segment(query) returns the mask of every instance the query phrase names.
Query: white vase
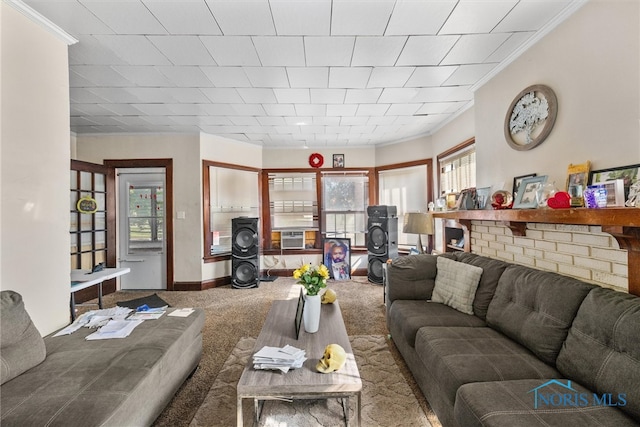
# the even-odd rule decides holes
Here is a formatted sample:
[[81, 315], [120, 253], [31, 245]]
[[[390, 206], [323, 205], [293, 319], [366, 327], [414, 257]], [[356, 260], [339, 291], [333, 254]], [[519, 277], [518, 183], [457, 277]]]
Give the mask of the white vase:
[[303, 313], [304, 328], [307, 333], [314, 333], [318, 331], [319, 327], [320, 316], [321, 310], [321, 296], [319, 295], [310, 296], [305, 294], [305, 303]]

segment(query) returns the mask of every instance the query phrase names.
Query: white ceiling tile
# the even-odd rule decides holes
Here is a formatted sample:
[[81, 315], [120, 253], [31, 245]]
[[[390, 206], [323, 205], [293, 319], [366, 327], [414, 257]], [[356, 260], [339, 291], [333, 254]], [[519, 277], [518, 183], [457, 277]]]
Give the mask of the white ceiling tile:
[[285, 35], [330, 35], [331, 0], [270, 0], [270, 6], [276, 29], [276, 33], [280, 36]]
[[350, 105], [342, 104], [327, 104], [327, 116], [354, 116], [357, 110], [358, 105], [354, 104], [348, 104]]
[[356, 37], [353, 57], [351, 66], [391, 66], [395, 65], [407, 39], [406, 37], [398, 36], [390, 37]]
[[170, 34], [183, 35], [220, 35], [222, 34], [216, 22], [207, 6], [204, 2], [186, 1], [167, 1], [143, 0], [144, 4], [159, 21]]
[[206, 113], [213, 116], [227, 116], [238, 115], [238, 114], [231, 104], [219, 103], [212, 103], [204, 106]]
[[398, 0], [384, 35], [436, 35], [455, 6], [458, 0], [421, 1], [409, 0]]
[[138, 86], [147, 86], [151, 87], [156, 86], [156, 87], [163, 86], [172, 86], [171, 82], [153, 66], [114, 66], [113, 69], [129, 81]]
[[277, 37], [263, 36], [261, 37], [252, 37], [253, 42], [261, 62], [262, 66], [305, 66], [304, 47], [302, 37]]
[[200, 66], [217, 65], [203, 44], [199, 37], [195, 36], [177, 36], [148, 36], [149, 40], [175, 65], [195, 65]]
[[457, 64], [462, 64], [481, 63], [499, 47], [509, 36], [509, 34], [474, 34], [461, 36], [455, 45], [442, 61], [440, 65]]
[[394, 7], [395, 0], [381, 0], [368, 2], [364, 8], [361, 0], [333, 0], [331, 31], [331, 35], [383, 35]]
[[291, 126], [301, 126], [301, 132], [306, 133], [313, 133], [317, 131], [322, 132], [322, 128], [318, 126], [312, 126], [312, 117], [303, 117], [297, 116], [295, 117], [284, 117], [286, 125]]
[[[362, 124], [364, 125], [351, 126], [351, 128], [348, 133], [355, 133], [359, 134], [368, 133], [372, 133], [375, 129], [375, 125], [366, 125]], [[368, 117], [367, 120], [368, 122]]]
[[241, 67], [200, 67], [202, 71], [213, 84], [215, 87], [226, 87], [230, 88], [239, 87], [250, 87], [251, 85], [246, 75]]
[[442, 28], [439, 34], [459, 34], [482, 33], [489, 33], [507, 14], [519, 0], [460, 0]]
[[90, 65], [78, 65], [70, 67], [70, 70], [91, 83], [96, 86], [111, 86], [120, 87], [133, 86], [133, 83], [110, 67], [101, 65], [96, 66]]
[[319, 116], [321, 117], [326, 115], [326, 105], [322, 104], [295, 104], [295, 110], [298, 116], [312, 116], [314, 117]]
[[181, 103], [209, 103], [210, 101], [204, 93], [198, 88], [165, 88], [161, 90], [168, 94]]
[[345, 67], [330, 67], [329, 76], [329, 88], [366, 88], [372, 69], [369, 67], [357, 67], [353, 68]]
[[443, 113], [447, 111], [451, 108], [459, 104], [456, 102], [434, 102], [430, 103], [424, 103], [423, 106], [414, 114], [438, 114]]
[[470, 89], [470, 86], [455, 86], [453, 87], [421, 88], [418, 93], [414, 98], [414, 101], [419, 102], [439, 102], [462, 101], [469, 101], [473, 99], [473, 93]]
[[99, 124], [97, 122], [84, 117], [76, 117], [72, 116], [71, 118], [70, 116], [70, 122], [71, 126], [87, 126]]
[[304, 43], [307, 66], [350, 66], [355, 42], [355, 37], [335, 37], [304, 37]]
[[269, 88], [240, 88], [236, 90], [243, 99], [245, 103], [277, 103], [273, 90]]
[[174, 115], [196, 115], [205, 114], [208, 104], [200, 104], [184, 103], [186, 104], [178, 103], [171, 104], [166, 104], [167, 108], [171, 110]]
[[341, 118], [339, 117], [323, 117], [315, 116], [311, 118], [314, 125], [329, 126], [337, 126], [341, 124]]
[[[82, 37], [80, 41], [68, 47], [69, 55], [69, 65], [124, 65], [128, 62], [117, 54], [108, 46], [104, 44], [93, 36], [87, 35]], [[156, 49], [156, 53], [166, 61], [162, 55]]]
[[250, 117], [252, 116], [247, 117], [241, 116], [239, 117], [229, 117], [229, 119], [232, 123], [233, 125], [242, 126], [259, 126], [260, 124], [256, 119], [255, 117]]
[[391, 104], [362, 104], [358, 106], [356, 116], [383, 116], [389, 108]]
[[380, 126], [388, 125], [392, 125], [395, 120], [396, 120], [396, 116], [371, 116], [366, 124], [370, 125], [374, 125], [378, 126], [374, 132], [377, 133], [386, 132], [386, 130], [381, 130]]
[[276, 35], [268, 0], [206, 0], [207, 4], [214, 15], [218, 24], [224, 35]]
[[158, 90], [154, 88], [140, 87], [132, 87], [130, 88], [125, 88], [124, 91], [130, 93], [134, 98], [139, 100], [139, 102], [148, 103], [172, 103], [178, 101], [172, 97], [170, 93]]
[[243, 67], [243, 69], [253, 87], [264, 88], [270, 87], [273, 88], [289, 88], [289, 83], [286, 71], [284, 67]]
[[291, 67], [287, 67], [287, 73], [289, 78], [290, 86], [293, 88], [326, 88], [328, 84], [329, 67], [311, 67], [305, 68]]
[[[110, 87], [106, 88], [96, 87], [86, 91], [95, 95], [98, 100], [93, 102], [100, 103], [132, 103], [141, 102], [141, 100], [130, 92], [125, 88], [114, 88]], [[76, 94], [78, 89], [70, 91], [72, 98], [75, 92]], [[77, 100], [77, 102], [91, 102], [93, 101], [86, 100]]]
[[275, 88], [274, 91], [278, 103], [299, 103], [303, 104], [306, 103], [310, 103], [310, 96], [309, 89], [285, 89]]
[[216, 63], [220, 66], [260, 66], [261, 64], [252, 41], [250, 37], [242, 36], [231, 37], [227, 36], [201, 36], [200, 38], [213, 57]]
[[410, 79], [406, 83], [405, 87], [424, 87], [439, 86], [451, 76], [457, 68], [457, 66], [441, 66], [439, 67], [430, 66], [426, 67], [417, 67]]
[[260, 116], [262, 117], [256, 117], [256, 119], [261, 125], [266, 126], [281, 126], [285, 125], [285, 121], [283, 117], [282, 117]]
[[233, 108], [237, 115], [265, 116], [267, 114], [265, 110], [261, 104], [232, 104]]
[[157, 70], [169, 79], [173, 85], [180, 87], [199, 87], [204, 88], [213, 86], [213, 83], [207, 77], [200, 67], [194, 66], [156, 66], [155, 69]]
[[[99, 104], [74, 104], [75, 106], [74, 110], [71, 114], [78, 115], [85, 115], [89, 116], [94, 115], [106, 116], [113, 115], [119, 115]], [[141, 111], [136, 110], [138, 115]]]
[[410, 36], [396, 64], [400, 66], [407, 65], [439, 65], [441, 61], [454, 45], [459, 37], [457, 36]]
[[411, 116], [416, 113], [416, 111], [423, 105], [420, 103], [414, 103], [412, 104], [409, 103], [405, 104], [392, 104], [385, 114], [387, 115], [400, 116]]
[[163, 104], [139, 104], [133, 103], [132, 106], [137, 109], [143, 112], [147, 116], [165, 116], [174, 115], [175, 113], [169, 109], [167, 105]]
[[106, 25], [85, 7], [80, 3], [76, 1], [54, 1], [49, 0], [39, 1], [26, 1], [27, 4], [70, 34], [78, 35], [81, 34], [110, 34], [114, 31]]
[[521, 0], [495, 28], [493, 32], [509, 32], [536, 31], [540, 29], [571, 3], [571, 0]]
[[368, 115], [364, 116], [348, 117], [341, 117], [340, 120], [340, 124], [342, 125], [361, 126], [365, 125], [368, 119]]
[[474, 64], [470, 65], [462, 65], [456, 68], [458, 69], [443, 83], [447, 86], [460, 85], [473, 85], [494, 68], [495, 68], [496, 64]]
[[516, 50], [531, 37], [535, 33], [531, 32], [523, 32], [519, 33], [514, 33], [501, 45], [489, 56], [484, 61], [494, 63], [500, 62], [506, 59]]
[[407, 102], [411, 103], [417, 101], [415, 99], [419, 92], [419, 90], [414, 88], [385, 88], [378, 102], [383, 103], [403, 103]]
[[363, 103], [376, 103], [380, 96], [382, 92], [382, 88], [377, 88], [373, 89], [347, 89], [347, 91], [344, 103], [346, 104]]
[[100, 104], [96, 105], [103, 108], [109, 111], [114, 114], [119, 115], [141, 115], [141, 111], [129, 104]]
[[315, 104], [330, 104], [328, 103], [340, 104], [344, 102], [346, 91], [346, 89], [310, 89], [311, 102]]
[[118, 34], [166, 34], [167, 32], [161, 24], [145, 6], [142, 2], [135, 1], [120, 1], [116, 4], [112, 1], [81, 1], [81, 3], [103, 22]]
[[295, 116], [296, 112], [293, 104], [264, 104], [263, 107], [267, 115], [272, 116]]
[[374, 67], [367, 86], [370, 88], [397, 87], [403, 87], [416, 68], [414, 67]]
[[103, 44], [123, 60], [125, 65], [171, 65], [171, 63], [145, 36], [139, 35], [94, 35], [95, 39], [99, 42]]
[[242, 103], [244, 102], [238, 93], [236, 89], [232, 88], [203, 88], [202, 91], [209, 99], [213, 103]]

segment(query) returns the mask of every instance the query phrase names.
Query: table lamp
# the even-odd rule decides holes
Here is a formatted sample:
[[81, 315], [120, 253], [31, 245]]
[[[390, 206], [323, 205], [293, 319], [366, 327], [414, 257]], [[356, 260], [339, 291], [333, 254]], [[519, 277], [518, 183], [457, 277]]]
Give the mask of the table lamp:
[[422, 245], [421, 238], [421, 234], [434, 235], [433, 226], [433, 219], [431, 214], [427, 213], [415, 213], [405, 213], [404, 218], [403, 232], [407, 234], [418, 234], [418, 239], [417, 244], [419, 253], [425, 253]]

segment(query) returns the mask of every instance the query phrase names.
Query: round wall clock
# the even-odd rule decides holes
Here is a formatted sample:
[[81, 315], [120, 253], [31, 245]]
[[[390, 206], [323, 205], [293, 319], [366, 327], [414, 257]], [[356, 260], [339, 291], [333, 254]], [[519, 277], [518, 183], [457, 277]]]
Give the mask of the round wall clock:
[[505, 118], [504, 132], [507, 143], [514, 149], [521, 151], [529, 150], [539, 145], [547, 138], [553, 127], [557, 116], [557, 99], [552, 89], [544, 85], [533, 85], [521, 91], [511, 104]]

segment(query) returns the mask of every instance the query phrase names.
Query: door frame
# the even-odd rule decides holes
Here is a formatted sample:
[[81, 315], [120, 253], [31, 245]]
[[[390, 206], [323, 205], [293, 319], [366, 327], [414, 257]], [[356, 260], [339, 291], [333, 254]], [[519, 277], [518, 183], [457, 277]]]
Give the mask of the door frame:
[[[104, 165], [114, 169], [119, 168], [154, 168], [161, 167], [165, 168], [165, 208], [166, 240], [166, 288], [169, 292], [175, 290], [174, 277], [174, 244], [173, 203], [173, 159], [169, 158], [162, 159], [112, 159], [104, 160]], [[115, 194], [113, 199], [115, 204]]]

